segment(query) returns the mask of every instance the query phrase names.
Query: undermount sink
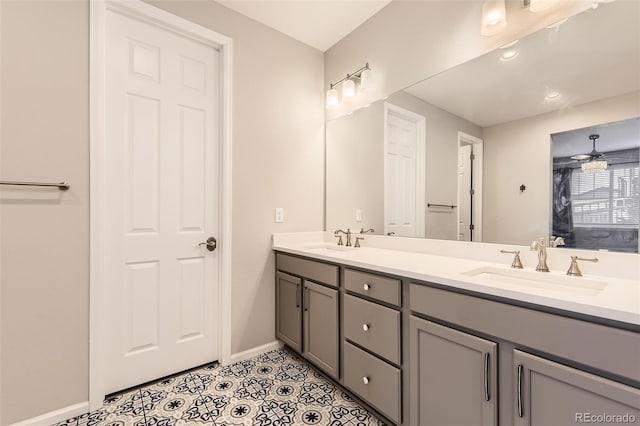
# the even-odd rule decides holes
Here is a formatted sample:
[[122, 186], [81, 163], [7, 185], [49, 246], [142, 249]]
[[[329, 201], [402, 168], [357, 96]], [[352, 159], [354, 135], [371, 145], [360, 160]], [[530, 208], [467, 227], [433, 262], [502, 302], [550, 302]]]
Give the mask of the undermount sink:
[[547, 289], [565, 292], [587, 294], [596, 294], [604, 290], [607, 286], [606, 282], [580, 277], [562, 276], [543, 272], [525, 271], [517, 269], [505, 269], [494, 267], [481, 267], [461, 273], [464, 275], [476, 278], [485, 283], [502, 287], [513, 286], [543, 289]]
[[348, 247], [344, 245], [340, 246], [336, 244], [326, 243], [318, 243], [320, 244], [306, 245], [302, 247], [307, 250], [318, 251], [351, 251], [357, 249], [352, 246]]

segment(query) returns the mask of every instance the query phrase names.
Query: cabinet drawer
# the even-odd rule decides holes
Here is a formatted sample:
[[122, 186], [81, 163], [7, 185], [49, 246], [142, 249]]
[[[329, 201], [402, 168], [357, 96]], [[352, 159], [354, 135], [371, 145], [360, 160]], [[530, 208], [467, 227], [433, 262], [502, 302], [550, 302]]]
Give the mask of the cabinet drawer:
[[396, 364], [400, 364], [400, 312], [350, 295], [345, 295], [344, 304], [344, 334], [346, 338], [370, 350], [380, 356]]
[[360, 294], [397, 306], [401, 306], [401, 284], [400, 280], [389, 278], [374, 274], [347, 269], [345, 269], [344, 276], [344, 283], [347, 290]]
[[401, 379], [400, 370], [386, 363], [350, 344], [345, 341], [344, 350], [344, 385], [365, 400], [382, 413], [395, 422], [400, 423], [400, 411]]
[[276, 253], [276, 266], [278, 270], [311, 279], [312, 280], [338, 288], [338, 267], [336, 266], [310, 260], [300, 258], [280, 253]]

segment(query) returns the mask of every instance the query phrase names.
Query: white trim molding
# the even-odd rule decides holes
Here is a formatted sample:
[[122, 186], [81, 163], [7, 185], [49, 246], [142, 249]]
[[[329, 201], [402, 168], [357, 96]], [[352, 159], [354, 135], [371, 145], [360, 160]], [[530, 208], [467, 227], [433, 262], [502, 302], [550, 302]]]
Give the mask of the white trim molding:
[[68, 419], [77, 416], [87, 413], [89, 410], [89, 401], [75, 404], [53, 411], [46, 413], [42, 415], [18, 422], [12, 424], [11, 426], [48, 426]]
[[94, 410], [102, 406], [104, 395], [104, 347], [106, 343], [104, 326], [106, 319], [101, 304], [104, 299], [103, 267], [104, 259], [104, 189], [106, 184], [104, 176], [105, 140], [105, 48], [107, 11], [114, 11], [163, 28], [216, 48], [220, 53], [221, 96], [220, 105], [221, 118], [220, 141], [220, 200], [220, 235], [218, 241], [220, 255], [218, 309], [219, 338], [218, 345], [219, 362], [224, 366], [232, 361], [231, 350], [231, 305], [232, 175], [232, 40], [228, 37], [138, 0], [98, 0], [90, 2], [90, 213], [90, 313], [89, 402], [84, 411]]
[[231, 364], [247, 360], [263, 353], [278, 349], [284, 346], [283, 342], [276, 340], [238, 353], [232, 355], [230, 362]]
[[[473, 145], [473, 153], [475, 157], [472, 175], [474, 195], [474, 206], [472, 211], [474, 228], [473, 238], [473, 242], [482, 242], [483, 236], [483, 169], [484, 165], [483, 158], [483, 139], [474, 136], [458, 130], [458, 136], [457, 159], [459, 155], [460, 148], [463, 143]], [[457, 209], [458, 218], [456, 224], [460, 223], [460, 209]]]

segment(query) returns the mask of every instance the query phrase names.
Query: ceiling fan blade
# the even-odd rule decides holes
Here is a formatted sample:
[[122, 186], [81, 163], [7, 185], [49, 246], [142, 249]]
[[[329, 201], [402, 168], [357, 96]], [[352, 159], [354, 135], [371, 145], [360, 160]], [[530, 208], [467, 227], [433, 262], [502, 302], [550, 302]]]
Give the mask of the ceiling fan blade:
[[571, 156], [570, 158], [574, 160], [580, 160], [578, 161], [584, 160], [586, 160], [592, 157], [588, 154], [579, 154], [577, 155]]

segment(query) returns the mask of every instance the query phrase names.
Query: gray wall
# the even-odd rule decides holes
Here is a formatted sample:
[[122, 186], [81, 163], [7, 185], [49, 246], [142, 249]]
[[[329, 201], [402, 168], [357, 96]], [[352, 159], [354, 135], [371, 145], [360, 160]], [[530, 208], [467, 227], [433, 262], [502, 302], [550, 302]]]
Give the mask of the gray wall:
[[2, 188], [0, 193], [1, 319], [1, 381], [0, 385], [2, 425], [87, 400], [88, 389], [88, 282], [89, 256], [88, 223], [89, 219], [88, 166], [88, 4], [83, 2], [0, 2], [1, 84], [0, 166], [2, 179], [55, 181], [63, 178], [71, 183], [71, 191], [63, 194], [56, 190], [29, 190]]
[[[384, 233], [384, 102], [389, 103], [414, 112], [425, 117], [426, 159], [425, 177], [426, 183], [426, 202], [457, 204], [457, 158], [458, 130], [481, 138], [483, 130], [478, 126], [400, 90], [384, 101], [374, 102], [371, 107], [360, 109], [351, 114], [327, 122], [326, 229], [331, 230], [349, 227], [356, 230], [373, 227], [378, 235]], [[457, 212], [430, 210], [426, 209], [426, 238], [457, 239]], [[355, 209], [362, 209], [363, 219], [361, 223], [355, 222]]]
[[[88, 400], [88, 236], [88, 210], [89, 24], [88, 1], [5, 2], [0, 2], [1, 56], [1, 174], [3, 179], [49, 180], [66, 179], [73, 185], [70, 193], [6, 190], [1, 192], [1, 343], [0, 424], [5, 425]], [[322, 53], [211, 1], [176, 1], [154, 1], [154, 5], [234, 38], [233, 105], [233, 202], [232, 353], [239, 352], [274, 340], [274, 264], [270, 246], [270, 233], [322, 229], [323, 221], [324, 161], [323, 57]], [[273, 224], [273, 207], [285, 207], [286, 223]]]
[[[508, 244], [528, 244], [532, 241], [550, 233], [551, 191], [551, 134], [576, 129], [623, 120], [640, 116], [640, 91], [589, 103], [557, 112], [548, 113], [489, 127], [483, 129], [484, 146], [483, 213], [483, 241], [488, 242], [496, 242]], [[526, 187], [525, 192], [520, 192], [519, 187], [523, 183]]]

